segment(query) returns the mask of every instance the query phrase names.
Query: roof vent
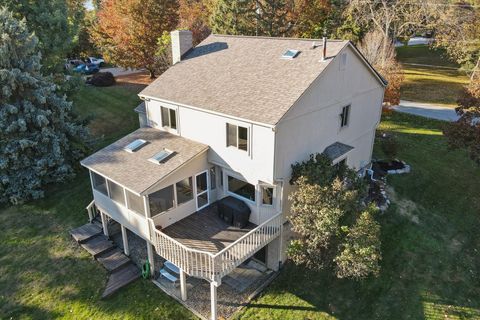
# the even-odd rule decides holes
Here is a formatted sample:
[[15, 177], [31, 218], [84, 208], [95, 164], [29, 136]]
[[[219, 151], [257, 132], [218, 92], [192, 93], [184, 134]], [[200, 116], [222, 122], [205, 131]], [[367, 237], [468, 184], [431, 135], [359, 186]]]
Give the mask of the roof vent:
[[290, 49], [286, 51], [281, 57], [281, 58], [286, 59], [292, 59], [296, 57], [300, 51], [298, 50], [297, 50]]
[[173, 151], [167, 149], [163, 149], [163, 150], [159, 152], [150, 158], [149, 161], [150, 161], [156, 164], [159, 164], [172, 154], [173, 154]]
[[124, 148], [125, 151], [132, 153], [136, 151], [140, 148], [147, 143], [147, 141], [142, 139], [136, 139], [125, 147]]

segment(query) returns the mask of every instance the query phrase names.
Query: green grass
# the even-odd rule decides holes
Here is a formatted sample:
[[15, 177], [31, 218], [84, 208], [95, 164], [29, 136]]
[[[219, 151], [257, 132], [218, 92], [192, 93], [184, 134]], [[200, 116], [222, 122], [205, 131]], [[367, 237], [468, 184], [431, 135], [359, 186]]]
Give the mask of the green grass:
[[[466, 74], [458, 69], [458, 64], [449, 60], [444, 50], [438, 49], [431, 49], [425, 45], [418, 45], [416, 46], [406, 46], [397, 48], [397, 58], [403, 65], [405, 80], [401, 88], [401, 99], [418, 102], [429, 103], [450, 107], [454, 107], [464, 85], [468, 84], [469, 79]], [[439, 66], [441, 67], [416, 66], [411, 64], [421, 64]]]
[[[389, 181], [394, 189], [397, 200], [387, 213], [379, 217], [382, 227], [382, 271], [380, 277], [359, 282], [335, 279], [326, 272], [310, 272], [288, 264], [274, 283], [244, 311], [237, 316], [242, 319], [480, 319], [480, 234], [477, 229], [480, 222], [480, 172], [462, 151], [449, 152], [441, 132], [441, 122], [400, 114], [394, 114], [383, 119], [381, 129], [397, 133], [400, 145], [400, 157], [412, 165], [413, 171], [407, 175], [391, 177]], [[80, 171], [75, 180], [49, 188], [45, 199], [18, 206], [0, 208], [0, 319], [194, 319], [192, 314], [148, 281], [140, 280], [106, 300], [99, 300], [106, 278], [105, 270], [69, 238], [68, 230], [85, 222], [86, 216], [85, 207], [91, 199], [90, 186], [86, 171]], [[117, 136], [131, 132], [137, 116], [130, 110], [138, 103], [134, 93], [123, 88], [85, 88], [82, 96], [77, 96], [75, 106], [82, 115], [94, 113], [97, 117], [93, 123], [104, 138], [99, 140], [100, 146]]]
[[396, 48], [397, 54], [397, 58], [400, 62], [405, 63], [411, 63], [431, 65], [458, 68], [458, 64], [449, 60], [445, 50], [439, 49], [431, 49], [426, 45], [417, 45], [413, 46], [405, 46]]
[[[85, 169], [77, 173], [77, 179], [50, 188], [45, 199], [22, 205], [0, 209], [0, 319], [173, 319], [191, 319], [195, 318], [188, 310], [166, 295], [149, 281], [142, 279], [127, 287], [115, 295], [105, 300], [100, 300], [106, 279], [106, 272], [92, 257], [71, 240], [67, 231], [86, 222], [85, 207], [92, 199], [88, 176]], [[99, 139], [97, 147], [101, 147], [116, 137], [124, 135], [138, 127], [137, 117], [133, 110], [138, 102], [135, 92], [120, 87], [102, 88], [87, 87], [82, 89], [74, 98], [74, 108], [82, 115], [92, 114], [96, 117], [91, 124], [92, 130]]]
[[[477, 229], [480, 222], [480, 169], [474, 165], [463, 151], [449, 151], [441, 132], [443, 123], [418, 117], [395, 113], [383, 119], [381, 129], [394, 133], [398, 136], [400, 148], [399, 157], [412, 165], [412, 173], [405, 175], [389, 177], [389, 184], [393, 187], [396, 202], [379, 218], [382, 226], [382, 244], [383, 258], [381, 275], [377, 278], [358, 282], [334, 279], [326, 272], [310, 272], [288, 264], [275, 282], [242, 313], [238, 315], [239, 319], [463, 319], [480, 319], [480, 234]], [[375, 152], [381, 158], [381, 153], [376, 145]]]

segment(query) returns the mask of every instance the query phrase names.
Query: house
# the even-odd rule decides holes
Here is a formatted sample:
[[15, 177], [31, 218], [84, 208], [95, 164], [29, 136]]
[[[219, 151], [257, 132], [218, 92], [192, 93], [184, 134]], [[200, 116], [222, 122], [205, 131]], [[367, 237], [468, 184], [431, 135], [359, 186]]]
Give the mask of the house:
[[[264, 264], [275, 271], [285, 259], [284, 224], [288, 223], [291, 164], [308, 158], [311, 153], [326, 152], [334, 164], [343, 162], [361, 172], [370, 164], [376, 128], [380, 119], [385, 82], [350, 41], [298, 39], [212, 35], [192, 49], [192, 34], [188, 31], [173, 31], [172, 35], [173, 65], [138, 95], [144, 102], [137, 108], [141, 121], [141, 128], [83, 160], [82, 165], [90, 170], [94, 202], [103, 219], [113, 219], [145, 240], [152, 270], [159, 269], [154, 264], [154, 252], [177, 266], [180, 272], [182, 299], [187, 299], [185, 276], [203, 278], [211, 283], [211, 318], [216, 319], [216, 291], [225, 276], [260, 250], [266, 250]], [[251, 211], [248, 227], [233, 233], [218, 226], [214, 220], [218, 217], [200, 212], [226, 196], [241, 200]], [[220, 233], [224, 239], [217, 241]]]

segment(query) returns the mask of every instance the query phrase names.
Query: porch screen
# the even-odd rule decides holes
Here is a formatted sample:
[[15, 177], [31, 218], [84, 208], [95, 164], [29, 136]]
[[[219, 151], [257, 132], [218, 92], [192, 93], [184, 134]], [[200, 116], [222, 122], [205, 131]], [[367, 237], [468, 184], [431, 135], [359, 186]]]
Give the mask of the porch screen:
[[143, 215], [145, 214], [143, 198], [134, 194], [126, 189], [128, 208], [131, 210], [135, 212]]
[[174, 199], [174, 192], [173, 185], [167, 187], [149, 195], [150, 212], [152, 216], [163, 212], [173, 207]]
[[98, 191], [102, 193], [107, 196], [108, 196], [107, 186], [106, 179], [103, 177], [93, 172], [91, 172], [92, 178], [93, 188]]
[[176, 185], [177, 201], [178, 205], [182, 204], [193, 199], [193, 197], [192, 178], [190, 177], [176, 183]]
[[123, 187], [120, 186], [116, 184], [111, 181], [108, 181], [108, 185], [110, 192], [110, 198], [120, 204], [125, 206], [125, 200]]

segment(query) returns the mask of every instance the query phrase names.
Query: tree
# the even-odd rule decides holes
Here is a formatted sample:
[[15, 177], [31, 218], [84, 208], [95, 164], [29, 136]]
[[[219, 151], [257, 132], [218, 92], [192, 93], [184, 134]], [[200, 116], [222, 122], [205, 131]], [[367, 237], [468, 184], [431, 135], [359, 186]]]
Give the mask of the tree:
[[49, 183], [62, 181], [73, 175], [73, 168], [77, 161], [83, 154], [87, 130], [76, 119], [72, 111], [72, 103], [67, 101], [65, 97], [57, 93], [57, 86], [41, 74], [41, 68], [37, 37], [29, 33], [24, 20], [20, 21], [14, 18], [11, 12], [0, 8], [0, 50], [2, 54], [0, 60], [0, 82], [2, 89], [0, 93], [0, 202], [16, 203], [43, 196], [43, 187]]
[[92, 37], [97, 46], [102, 50], [104, 55], [112, 62], [124, 67], [137, 68], [146, 68], [150, 73], [150, 75], [153, 79], [158, 70], [163, 68], [158, 66], [155, 54], [158, 48], [158, 41], [165, 31], [171, 31], [177, 26], [178, 20], [178, 2], [174, 0], [104, 0], [97, 15], [97, 22], [93, 28]]
[[456, 4], [449, 5], [441, 14], [435, 29], [436, 32], [434, 46], [445, 48], [449, 56], [460, 64], [464, 66], [466, 70], [471, 70], [471, 79], [474, 79], [476, 73], [480, 73], [480, 7], [479, 9], [480, 1], [476, 1], [476, 6], [461, 2]]
[[208, 21], [210, 13], [210, 7], [201, 0], [179, 0], [179, 23], [178, 27], [181, 29], [186, 29], [192, 31], [193, 39], [193, 45], [196, 45], [205, 39], [209, 35], [211, 31], [208, 24]]
[[91, 38], [90, 33], [92, 29], [95, 22], [96, 16], [96, 12], [92, 10], [93, 11], [87, 11], [83, 19], [80, 23], [78, 34], [74, 43], [74, 45], [70, 53], [70, 57], [74, 58], [83, 57], [96, 56], [99, 51], [96, 47]]
[[210, 17], [210, 27], [213, 33], [235, 35], [255, 35], [255, 4], [253, 0], [218, 0], [213, 3], [212, 13]]
[[378, 29], [374, 29], [366, 34], [363, 40], [358, 44], [358, 48], [369, 62], [388, 82], [384, 97], [384, 101], [393, 105], [397, 105], [400, 100], [400, 88], [404, 78], [401, 66], [396, 59], [396, 51], [393, 43], [391, 39], [385, 37], [384, 33]]
[[293, 27], [293, 23], [288, 15], [292, 10], [293, 4], [284, 0], [255, 0], [256, 10], [255, 9], [256, 16], [256, 34], [274, 37], [282, 36], [288, 34]]
[[344, 13], [345, 16], [351, 16], [357, 24], [366, 30], [370, 30], [372, 28], [380, 30], [386, 38], [396, 39], [403, 36], [410, 36], [415, 30], [429, 28], [436, 20], [438, 15], [436, 10], [431, 9], [439, 6], [430, 6], [431, 2], [427, 1], [395, 0], [374, 0], [370, 1], [360, 0], [349, 0], [349, 3]]
[[480, 75], [477, 74], [471, 81], [469, 85], [465, 88], [461, 98], [457, 101], [460, 106], [455, 110], [460, 117], [456, 122], [447, 124], [444, 129], [444, 133], [451, 148], [455, 149], [462, 148], [466, 148], [472, 160], [480, 165]]
[[292, 178], [290, 182], [297, 188], [288, 196], [291, 203], [291, 212], [290, 221], [292, 225], [292, 231], [298, 236], [289, 244], [288, 254], [294, 263], [304, 265], [308, 268], [317, 270], [336, 265], [336, 273], [338, 277], [362, 278], [370, 274], [377, 275], [379, 270], [380, 253], [379, 226], [373, 219], [374, 208], [365, 208], [361, 200], [365, 198], [366, 191], [364, 183], [353, 170], [349, 169], [345, 166], [332, 166], [330, 161], [325, 155], [317, 154], [311, 156], [308, 160], [292, 165]]
[[64, 59], [71, 48], [72, 42], [78, 31], [78, 22], [81, 20], [84, 8], [82, 2], [78, 0], [59, 0], [41, 1], [19, 0], [4, 0], [3, 3], [14, 15], [16, 19], [21, 19], [25, 18], [28, 29], [34, 31], [39, 40], [39, 48], [42, 55], [43, 64], [48, 71], [52, 71], [60, 66], [60, 62]]

